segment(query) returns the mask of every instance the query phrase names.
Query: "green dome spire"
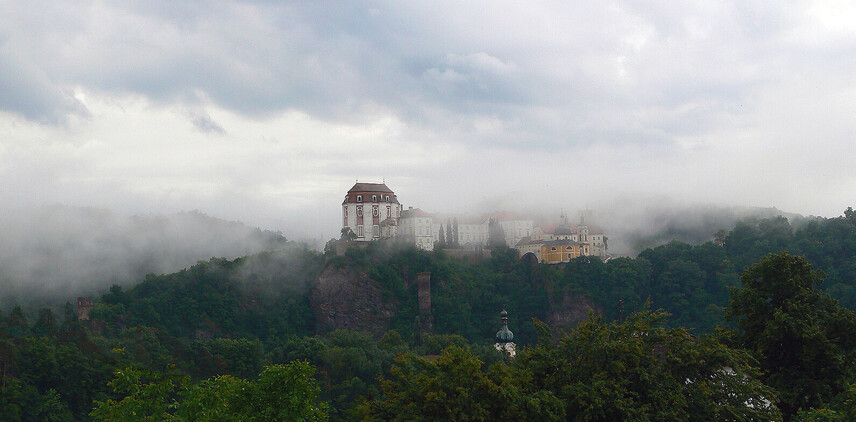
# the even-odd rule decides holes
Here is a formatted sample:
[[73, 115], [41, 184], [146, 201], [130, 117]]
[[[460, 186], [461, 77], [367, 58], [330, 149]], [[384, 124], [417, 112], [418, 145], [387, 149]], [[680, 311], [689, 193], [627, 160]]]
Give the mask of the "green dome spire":
[[508, 315], [507, 311], [503, 310], [500, 312], [501, 322], [501, 327], [496, 335], [498, 343], [502, 343], [502, 344], [511, 342], [513, 339], [513, 334], [508, 328], [507, 324], [508, 320], [507, 315]]

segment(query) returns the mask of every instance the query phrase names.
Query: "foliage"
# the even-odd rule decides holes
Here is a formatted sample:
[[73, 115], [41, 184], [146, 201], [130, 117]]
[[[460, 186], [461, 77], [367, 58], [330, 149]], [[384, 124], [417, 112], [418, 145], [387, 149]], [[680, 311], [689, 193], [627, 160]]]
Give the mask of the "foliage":
[[827, 294], [817, 290], [821, 282], [821, 275], [814, 271], [806, 259], [783, 252], [768, 256], [748, 269], [742, 277], [743, 287], [735, 291], [731, 298], [728, 316], [737, 322], [736, 344], [753, 352], [759, 360], [765, 382], [779, 391], [781, 400], [779, 404], [787, 418], [799, 410], [820, 406], [842, 392], [854, 374], [854, 354], [856, 346], [856, 315], [841, 306]]
[[759, 381], [750, 356], [744, 352], [730, 349], [712, 337], [693, 338], [683, 329], [664, 329], [663, 324], [666, 314], [659, 311], [632, 314], [623, 322], [604, 323], [600, 318], [592, 316], [556, 343], [549, 336], [549, 329], [541, 328], [545, 336], [536, 347], [520, 352], [515, 363], [530, 369], [536, 388], [553, 392], [564, 403], [569, 420], [592, 421], [639, 420], [780, 420], [778, 410], [767, 402], [776, 394]]
[[451, 346], [435, 362], [410, 354], [403, 355], [397, 359], [390, 378], [382, 381], [383, 397], [365, 402], [360, 408], [365, 420], [388, 420], [403, 421], [436, 420], [477, 421], [486, 420], [535, 420], [558, 421], [564, 416], [562, 403], [550, 392], [530, 390], [525, 374], [498, 362], [485, 371], [481, 361], [465, 348]]
[[495, 218], [490, 218], [488, 224], [488, 246], [491, 248], [502, 248], [506, 247], [506, 239], [504, 231], [501, 225]]
[[325, 404], [319, 401], [320, 388], [312, 377], [314, 368], [304, 362], [296, 361], [289, 364], [268, 366], [260, 373], [256, 381], [247, 381], [226, 375], [212, 378], [193, 385], [188, 385], [188, 378], [168, 374], [161, 374], [133, 367], [117, 370], [114, 379], [109, 384], [122, 399], [98, 401], [91, 415], [95, 421], [158, 421], [165, 420], [188, 421], [259, 421], [282, 420], [305, 421], [324, 421], [328, 420]]
[[[750, 218], [701, 245], [672, 242], [643, 251], [637, 258], [581, 257], [561, 266], [518, 261], [514, 249], [494, 248], [490, 258], [460, 257], [387, 242], [347, 250], [345, 256], [324, 255], [295, 248], [232, 260], [215, 258], [174, 274], [151, 275], [127, 290], [115, 285], [96, 300], [88, 322], [79, 321], [70, 302], [63, 310], [11, 308], [0, 312], [0, 358], [7, 365], [6, 386], [0, 393], [0, 420], [83, 420], [92, 410], [93, 401], [124, 406], [155, 417], [229, 420], [252, 406], [234, 391], [255, 388], [263, 368], [302, 360], [317, 368], [318, 403], [324, 402], [333, 421], [387, 415], [385, 406], [408, 406], [408, 399], [448, 417], [480, 415], [603, 420], [610, 418], [735, 420], [778, 419], [776, 407], [765, 406], [766, 399], [781, 407], [785, 418], [852, 420], [854, 412], [853, 316], [845, 308], [856, 309], [856, 212], [849, 208], [841, 217], [814, 220], [796, 227], [783, 218]], [[392, 310], [385, 335], [346, 329], [317, 334], [309, 292], [322, 269], [331, 264], [368, 277]], [[131, 368], [141, 374], [137, 387], [166, 388], [166, 393], [120, 404], [133, 393], [111, 393], [107, 383], [116, 368]], [[416, 273], [431, 271], [433, 335], [417, 332]], [[502, 308], [507, 310], [519, 349], [518, 359], [503, 364], [492, 346]], [[397, 398], [378, 379], [408, 388]], [[447, 244], [455, 237], [456, 226], [450, 219], [443, 232]], [[459, 384], [472, 391], [458, 391], [452, 383], [463, 373], [475, 377]], [[456, 401], [444, 411], [430, 392]], [[513, 414], [499, 405], [502, 400], [515, 403], [521, 413]], [[666, 309], [671, 318], [647, 310], [647, 306]], [[824, 284], [807, 263], [827, 274]], [[421, 362], [424, 355], [442, 355], [439, 360]], [[552, 321], [550, 330], [532, 320]], [[806, 258], [780, 254], [785, 249]], [[583, 317], [590, 310], [600, 318]], [[715, 328], [727, 322], [732, 330]]]

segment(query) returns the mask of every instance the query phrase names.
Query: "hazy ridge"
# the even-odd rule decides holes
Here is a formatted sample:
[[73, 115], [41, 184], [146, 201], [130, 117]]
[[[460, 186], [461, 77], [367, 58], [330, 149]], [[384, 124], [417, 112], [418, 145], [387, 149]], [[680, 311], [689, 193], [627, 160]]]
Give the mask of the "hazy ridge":
[[[128, 285], [139, 282], [146, 273], [162, 274], [177, 271], [211, 257], [234, 258], [284, 247], [288, 241], [281, 233], [250, 227], [240, 222], [222, 220], [196, 211], [167, 215], [142, 215], [128, 216], [101, 209], [54, 205], [7, 213], [0, 225], [0, 297], [4, 306], [17, 302], [50, 304], [73, 299], [76, 295], [91, 295], [105, 290], [112, 284]], [[696, 244], [711, 240], [718, 230], [733, 228], [737, 221], [750, 216], [764, 217], [783, 215], [796, 224], [807, 219], [796, 214], [785, 213], [774, 208], [724, 207], [709, 205], [685, 205], [663, 201], [626, 202], [610, 204], [607, 211], [597, 211], [595, 224], [602, 225], [609, 239], [609, 253], [632, 257], [643, 250], [675, 240]]]
[[282, 234], [208, 216], [196, 211], [167, 215], [146, 215], [126, 216], [95, 208], [79, 208], [55, 205], [32, 209], [0, 222], [0, 296], [4, 302], [40, 302], [71, 299], [78, 294], [92, 295], [114, 284], [128, 285], [140, 281], [146, 273], [162, 274], [181, 270], [199, 261], [214, 257], [235, 258], [267, 250], [282, 248], [288, 242]]

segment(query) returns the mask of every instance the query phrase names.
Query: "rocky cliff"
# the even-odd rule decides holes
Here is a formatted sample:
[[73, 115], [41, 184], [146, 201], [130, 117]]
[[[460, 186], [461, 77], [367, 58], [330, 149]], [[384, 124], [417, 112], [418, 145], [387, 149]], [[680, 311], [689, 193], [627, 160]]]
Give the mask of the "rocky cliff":
[[339, 328], [371, 332], [377, 335], [382, 335], [388, 328], [390, 320], [394, 314], [396, 307], [391, 303], [384, 302], [379, 286], [362, 271], [336, 265], [328, 265], [320, 274], [316, 284], [310, 294], [310, 305], [314, 313], [316, 322], [316, 332], [325, 332]]

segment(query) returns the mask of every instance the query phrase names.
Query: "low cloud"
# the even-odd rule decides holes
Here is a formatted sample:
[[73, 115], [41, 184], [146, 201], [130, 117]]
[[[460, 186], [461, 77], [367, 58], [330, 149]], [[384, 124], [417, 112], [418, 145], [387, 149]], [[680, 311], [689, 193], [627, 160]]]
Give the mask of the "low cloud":
[[218, 123], [213, 120], [206, 112], [195, 112], [187, 111], [186, 116], [196, 130], [204, 134], [223, 135], [226, 133], [225, 129]]
[[851, 204], [856, 185], [856, 172], [849, 160], [856, 115], [856, 39], [854, 7], [829, 7], [817, 2], [778, 4], [762, 1], [728, 3], [615, 0], [571, 3], [421, 2], [222, 2], [70, 3], [41, 1], [8, 3], [0, 19], [0, 178], [8, 183], [0, 194], [3, 203], [90, 206], [130, 215], [140, 213], [168, 214], [193, 209], [300, 237], [327, 238], [338, 233], [340, 199], [355, 179], [387, 182], [405, 203], [438, 212], [467, 212], [478, 203], [504, 197], [545, 209], [616, 201], [629, 195], [688, 203], [772, 207], [804, 214], [834, 216]]

